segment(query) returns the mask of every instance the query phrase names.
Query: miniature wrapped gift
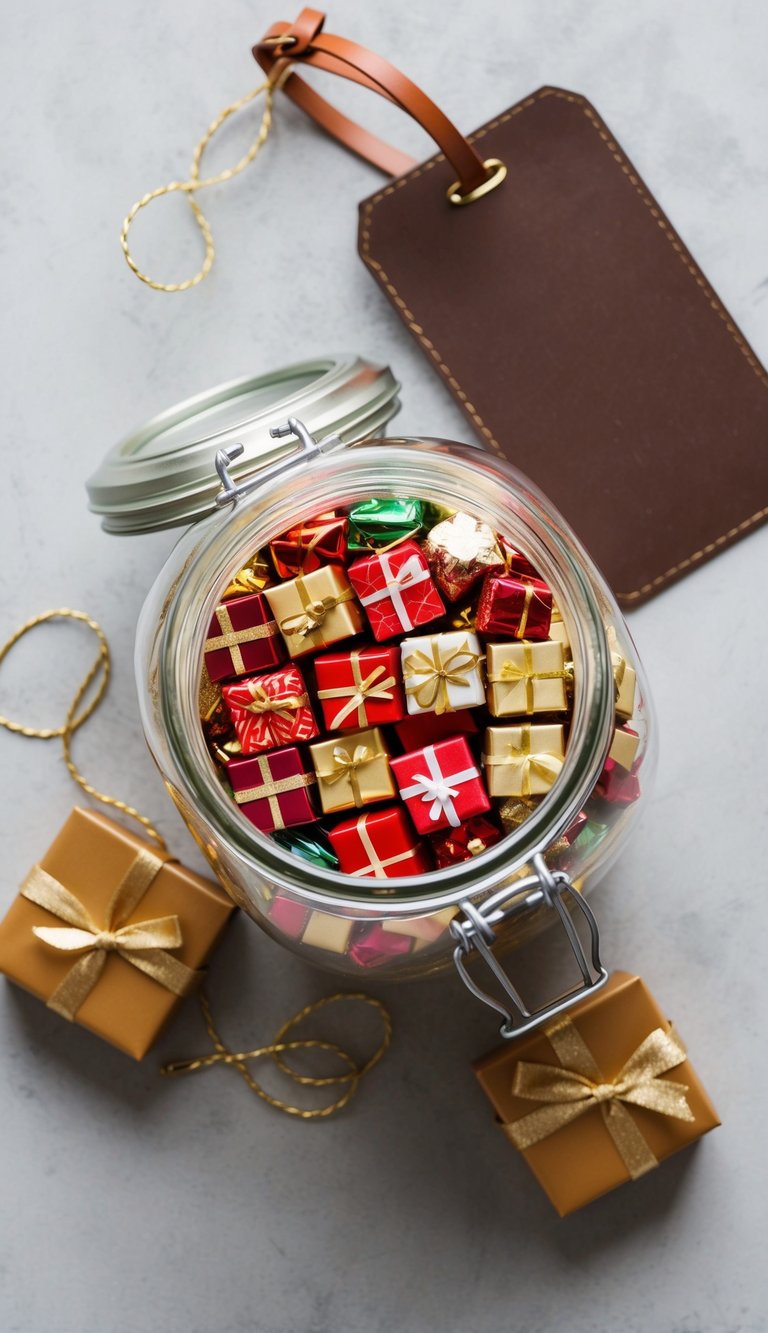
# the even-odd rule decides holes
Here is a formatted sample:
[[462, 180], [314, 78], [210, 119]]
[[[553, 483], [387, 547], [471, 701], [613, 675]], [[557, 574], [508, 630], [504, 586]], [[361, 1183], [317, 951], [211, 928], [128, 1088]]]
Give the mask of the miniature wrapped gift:
[[373, 498], [353, 506], [349, 512], [349, 550], [379, 550], [391, 547], [420, 534], [424, 525], [425, 505], [420, 499]]
[[274, 570], [267, 551], [259, 551], [254, 554], [244, 567], [233, 576], [224, 593], [224, 600], [240, 597], [263, 591], [266, 586], [274, 581]]
[[275, 672], [241, 680], [223, 688], [223, 695], [235, 726], [243, 756], [285, 745], [291, 742], [306, 741], [317, 735], [318, 731], [302, 674], [296, 666], [286, 666]]
[[272, 542], [269, 547], [278, 575], [284, 580], [316, 570], [329, 563], [343, 563], [346, 557], [348, 521], [346, 517], [338, 517], [334, 512], [325, 512], [305, 523], [294, 527]]
[[551, 590], [540, 580], [525, 579], [504, 575], [499, 576], [489, 575], [484, 581], [478, 602], [476, 616], [476, 628], [484, 634], [506, 636], [539, 641], [548, 639], [553, 602]]
[[439, 714], [435, 713], [421, 713], [408, 716], [395, 726], [395, 732], [404, 750], [411, 751], [458, 734], [473, 736], [478, 735], [478, 726], [472, 709], [466, 708], [457, 711]]
[[542, 794], [549, 790], [560, 773], [565, 756], [563, 727], [558, 724], [525, 724], [520, 726], [490, 727], [486, 730], [483, 760], [485, 766], [488, 789], [492, 796], [511, 796], [528, 797]]
[[503, 570], [505, 562], [495, 534], [489, 525], [464, 512], [458, 512], [440, 522], [430, 530], [422, 548], [426, 556], [436, 583], [449, 602], [454, 602], [465, 596], [482, 577], [490, 572]]
[[434, 835], [431, 840], [435, 859], [435, 864], [438, 869], [470, 859], [480, 854], [500, 839], [501, 835], [500, 830], [487, 818], [481, 815], [473, 818], [462, 824], [457, 828], [452, 828]]
[[432, 581], [427, 560], [415, 542], [408, 540], [387, 551], [381, 551], [357, 561], [349, 567], [349, 578], [367, 615], [374, 637], [378, 640], [385, 640], [397, 634], [434, 620], [444, 615], [444, 605]]
[[49, 850], [28, 876], [0, 927], [0, 970], [61, 1015], [80, 1024], [138, 1060], [144, 1056], [184, 996], [199, 983], [201, 969], [235, 907], [222, 890], [104, 816], [84, 809], [74, 809]]
[[217, 607], [211, 622], [204, 648], [204, 661], [211, 680], [215, 681], [269, 669], [279, 664], [283, 658], [282, 646], [275, 621], [270, 615], [268, 606], [261, 592], [224, 602]]
[[327, 730], [346, 729], [399, 721], [405, 714], [405, 702], [401, 679], [400, 654], [398, 648], [381, 646], [323, 655], [315, 660], [317, 695], [322, 707]]
[[369, 925], [359, 926], [356, 932], [356, 937], [349, 951], [349, 958], [359, 967], [368, 969], [384, 965], [393, 958], [407, 953], [411, 950], [412, 942], [405, 935], [394, 935], [385, 931], [379, 922]]
[[320, 825], [275, 831], [272, 838], [278, 845], [310, 863], [326, 869], [338, 869], [338, 859], [330, 844], [327, 834]]
[[631, 805], [640, 798], [641, 790], [635, 764], [628, 772], [621, 763], [609, 757], [604, 766], [594, 790], [593, 797], [614, 805]]
[[233, 760], [228, 767], [227, 774], [232, 786], [234, 798], [241, 811], [254, 826], [265, 833], [316, 820], [309, 789], [316, 781], [315, 775], [305, 770], [299, 750], [293, 745], [248, 758]]
[[333, 953], [343, 954], [347, 951], [354, 923], [350, 919], [329, 913], [313, 910], [303, 931], [302, 938], [303, 943]]
[[[357, 878], [361, 877], [383, 879], [415, 875], [428, 872], [431, 866], [421, 840], [415, 836], [405, 813], [399, 806], [366, 813], [338, 824], [330, 830], [330, 840], [337, 855], [342, 872]], [[374, 893], [383, 891], [374, 889]]]
[[635, 731], [628, 727], [618, 727], [615, 731], [608, 758], [628, 772], [632, 770], [640, 743], [640, 737]]
[[406, 803], [416, 829], [422, 833], [432, 833], [450, 827], [457, 830], [463, 821], [490, 810], [490, 803], [479, 771], [465, 738], [458, 736], [393, 759], [391, 766], [400, 790], [401, 799]]
[[421, 916], [387, 920], [382, 923], [382, 930], [386, 933], [404, 935], [413, 942], [413, 951], [416, 952], [426, 948], [440, 938], [449, 927], [453, 918], [459, 914], [459, 907], [450, 906], [437, 912]]
[[554, 642], [522, 643], [489, 643], [486, 648], [487, 662], [487, 695], [490, 712], [494, 717], [528, 715], [543, 712], [567, 711], [568, 705], [566, 690], [566, 673], [562, 645]]
[[217, 682], [212, 682], [204, 665], [199, 688], [199, 712], [203, 733], [210, 750], [220, 762], [228, 763], [233, 753], [240, 753], [240, 746], [230, 712], [223, 698], [221, 687]]
[[395, 792], [387, 749], [380, 728], [374, 727], [363, 731], [315, 743], [309, 747], [316, 774], [322, 808], [325, 813], [356, 808], [394, 796]]
[[496, 1111], [505, 1135], [522, 1154], [561, 1217], [572, 1212], [621, 1184], [639, 1178], [676, 1151], [692, 1143], [721, 1122], [686, 1055], [684, 1046], [640, 978], [624, 973], [614, 973], [605, 987], [538, 1032], [509, 1043], [474, 1065], [477, 1078]]
[[439, 714], [465, 709], [486, 702], [483, 679], [484, 658], [477, 636], [459, 631], [451, 631], [446, 633], [403, 639], [401, 643], [402, 664], [408, 712], [412, 714], [435, 712]]
[[500, 535], [499, 542], [504, 562], [504, 572], [515, 577], [530, 580], [540, 580], [540, 576], [536, 568], [524, 554], [513, 547], [506, 537]]
[[282, 894], [276, 894], [269, 906], [268, 918], [273, 927], [282, 934], [294, 939], [300, 939], [308, 921], [310, 913], [310, 909], [296, 900]]
[[359, 633], [363, 625], [362, 615], [355, 601], [353, 591], [343, 570], [338, 565], [328, 565], [266, 590], [265, 594], [291, 657], [295, 658]]
[[625, 721], [630, 721], [634, 713], [636, 688], [636, 672], [619, 653], [612, 653], [612, 659], [616, 696], [615, 710], [617, 717]]

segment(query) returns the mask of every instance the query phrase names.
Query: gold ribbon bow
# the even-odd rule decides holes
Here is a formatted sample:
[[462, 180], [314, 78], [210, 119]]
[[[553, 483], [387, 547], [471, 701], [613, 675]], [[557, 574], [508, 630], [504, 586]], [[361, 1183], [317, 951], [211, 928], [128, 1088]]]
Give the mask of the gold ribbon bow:
[[[490, 675], [488, 679], [490, 684], [505, 683], [516, 685], [524, 681], [525, 693], [525, 711], [529, 713], [534, 710], [535, 682], [543, 680], [566, 680], [566, 670], [543, 672], [534, 671], [533, 652], [531, 644], [519, 644], [523, 651], [523, 665], [511, 659], [504, 661], [499, 671]], [[503, 708], [506, 704], [506, 698], [502, 703]]]
[[520, 764], [522, 769], [520, 795], [527, 798], [531, 796], [531, 775], [535, 774], [551, 784], [559, 774], [563, 763], [563, 758], [546, 752], [532, 753], [530, 748], [531, 744], [530, 727], [523, 726], [520, 746], [515, 746], [511, 741], [507, 743], [507, 753], [503, 755], [491, 754], [483, 754], [483, 761], [486, 766], [503, 766], [513, 763]]
[[695, 1118], [686, 1098], [687, 1085], [660, 1077], [686, 1061], [686, 1051], [674, 1032], [657, 1027], [645, 1038], [613, 1079], [604, 1079], [589, 1049], [574, 1023], [566, 1017], [545, 1032], [560, 1062], [560, 1066], [521, 1061], [517, 1066], [512, 1090], [516, 1097], [546, 1103], [519, 1120], [503, 1125], [505, 1133], [517, 1148], [524, 1150], [559, 1130], [592, 1108], [599, 1107], [605, 1124], [632, 1179], [637, 1178], [658, 1165], [657, 1159], [626, 1108], [625, 1103], [689, 1122]]
[[382, 752], [374, 750], [370, 746], [357, 745], [351, 753], [342, 744], [334, 747], [332, 755], [333, 765], [331, 769], [320, 774], [321, 779], [331, 786], [346, 777], [350, 785], [355, 806], [359, 808], [364, 803], [360, 787], [359, 776], [360, 768], [384, 756]]
[[391, 675], [381, 679], [386, 670], [385, 665], [378, 665], [363, 680], [361, 672], [358, 654], [353, 652], [350, 659], [353, 675], [353, 685], [333, 687], [318, 690], [317, 695], [319, 699], [347, 699], [328, 725], [330, 729], [338, 729], [353, 711], [357, 710], [357, 721], [360, 726], [365, 726], [368, 720], [365, 705], [369, 698], [391, 701], [393, 697], [392, 690], [396, 683], [395, 677]]
[[330, 594], [320, 599], [313, 599], [309, 596], [302, 576], [298, 576], [294, 582], [302, 604], [303, 611], [282, 619], [279, 623], [280, 630], [285, 636], [303, 638], [321, 628], [328, 613], [339, 605], [353, 599], [354, 593], [352, 587], [347, 587], [337, 594]]
[[275, 621], [271, 619], [261, 624], [238, 630], [234, 629], [229, 610], [225, 603], [216, 608], [216, 618], [222, 633], [206, 639], [204, 649], [206, 653], [226, 648], [230, 651], [233, 670], [238, 674], [244, 674], [247, 670], [242, 656], [241, 645], [275, 635], [277, 628]]
[[165, 950], [181, 947], [183, 940], [178, 916], [174, 915], [121, 925], [133, 911], [164, 864], [164, 860], [149, 849], [141, 849], [116, 889], [108, 906], [104, 926], [98, 926], [77, 897], [38, 865], [33, 868], [20, 890], [22, 896], [68, 924], [61, 927], [35, 926], [32, 931], [38, 939], [55, 950], [80, 956], [48, 999], [47, 1005], [71, 1021], [100, 978], [108, 953], [116, 953], [125, 961], [177, 995], [187, 995], [200, 975]]
[[424, 652], [417, 650], [404, 659], [403, 672], [405, 680], [415, 677], [425, 678], [418, 683], [406, 686], [406, 693], [414, 696], [419, 707], [424, 711], [435, 711], [438, 715], [453, 710], [448, 693], [448, 685], [469, 686], [469, 673], [476, 669], [482, 658], [471, 650], [467, 638], [442, 661], [439, 637], [434, 637], [430, 645], [432, 654], [431, 658]]
[[308, 705], [308, 694], [283, 696], [272, 696], [267, 693], [264, 687], [255, 683], [251, 683], [248, 688], [252, 696], [252, 702], [240, 705], [246, 711], [260, 716], [269, 713], [273, 713], [287, 721], [291, 721], [291, 712]]

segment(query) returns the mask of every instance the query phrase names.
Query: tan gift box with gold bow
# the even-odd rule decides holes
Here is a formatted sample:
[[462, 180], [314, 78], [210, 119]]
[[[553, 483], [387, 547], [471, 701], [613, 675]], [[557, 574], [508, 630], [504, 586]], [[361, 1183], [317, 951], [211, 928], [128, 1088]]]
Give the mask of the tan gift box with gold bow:
[[0, 926], [0, 971], [61, 1013], [137, 1059], [142, 1059], [181, 1000], [201, 979], [200, 967], [208, 957], [235, 907], [221, 889], [102, 815], [76, 807], [39, 864], [33, 868]]
[[721, 1123], [691, 1064], [681, 1041], [640, 978], [617, 971], [601, 990], [543, 1029], [506, 1045], [474, 1064], [476, 1076], [495, 1109], [504, 1133], [520, 1151], [561, 1217], [572, 1212], [623, 1183], [635, 1179]]

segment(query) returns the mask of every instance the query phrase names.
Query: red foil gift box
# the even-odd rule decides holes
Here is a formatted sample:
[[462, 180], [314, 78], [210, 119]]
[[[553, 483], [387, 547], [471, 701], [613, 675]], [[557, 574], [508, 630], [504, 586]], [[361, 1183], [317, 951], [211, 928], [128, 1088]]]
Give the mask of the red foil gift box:
[[430, 713], [416, 714], [407, 717], [395, 727], [396, 734], [405, 751], [412, 751], [459, 734], [478, 735], [478, 726], [472, 709], [467, 708], [442, 714]]
[[272, 618], [268, 604], [260, 592], [251, 595], [224, 602], [217, 607], [211, 622], [204, 648], [204, 659], [210, 678], [214, 681], [269, 669], [280, 664], [283, 659], [282, 643], [276, 622]]
[[[399, 807], [391, 807], [343, 821], [330, 830], [329, 837], [338, 858], [341, 871], [354, 877], [369, 877], [384, 879], [421, 874], [431, 870], [430, 861], [421, 841], [415, 837], [405, 812]], [[373, 890], [374, 893], [388, 890]]]
[[324, 655], [316, 659], [317, 696], [322, 708], [327, 730], [358, 728], [399, 721], [405, 715], [405, 698], [402, 686], [400, 654], [396, 647], [372, 647], [363, 649]]
[[490, 820], [481, 815], [469, 820], [455, 829], [451, 828], [432, 836], [432, 844], [436, 868], [443, 868], [469, 859], [480, 854], [500, 839], [502, 833]]
[[222, 693], [228, 707], [240, 742], [242, 753], [246, 755], [283, 746], [291, 742], [305, 741], [319, 735], [302, 674], [296, 666], [288, 665], [275, 672], [242, 680], [224, 687]]
[[235, 800], [244, 815], [256, 828], [266, 833], [313, 821], [317, 818], [308, 788], [316, 783], [315, 774], [305, 771], [299, 750], [294, 746], [290, 746], [250, 758], [235, 760], [230, 763], [227, 774], [232, 786]]
[[608, 758], [596, 785], [594, 795], [601, 798], [607, 803], [617, 805], [628, 805], [634, 803], [641, 795], [640, 783], [637, 774], [639, 763], [634, 765], [631, 771], [626, 771], [616, 760]]
[[407, 936], [387, 933], [378, 922], [371, 926], [366, 926], [361, 930], [349, 951], [350, 958], [358, 967], [365, 968], [377, 967], [389, 962], [392, 958], [409, 952], [413, 943]]
[[278, 576], [289, 579], [301, 574], [311, 572], [330, 562], [343, 563], [347, 554], [348, 519], [326, 511], [303, 524], [294, 527], [270, 543], [270, 551]]
[[521, 639], [544, 640], [548, 638], [552, 613], [553, 600], [551, 591], [544, 581], [503, 575], [498, 576], [488, 575], [484, 581], [478, 603], [476, 617], [476, 628], [484, 634], [494, 634]]
[[479, 771], [464, 736], [456, 736], [391, 760], [391, 767], [399, 787], [401, 799], [405, 801], [417, 831], [427, 834], [449, 827], [457, 829], [463, 821], [490, 810], [490, 802]]
[[537, 570], [524, 554], [513, 547], [504, 536], [500, 536], [499, 541], [504, 559], [505, 573], [519, 579], [542, 581]]
[[445, 611], [444, 605], [431, 577], [428, 563], [419, 546], [413, 540], [407, 540], [388, 551], [377, 552], [354, 563], [348, 569], [349, 578], [367, 615], [374, 637], [378, 640], [383, 640], [441, 617]]

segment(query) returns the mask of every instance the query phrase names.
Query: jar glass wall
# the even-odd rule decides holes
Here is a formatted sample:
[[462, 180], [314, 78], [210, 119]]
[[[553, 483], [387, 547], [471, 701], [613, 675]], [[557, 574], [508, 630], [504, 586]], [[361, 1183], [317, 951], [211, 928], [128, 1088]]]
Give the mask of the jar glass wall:
[[[145, 734], [169, 791], [213, 869], [238, 904], [280, 942], [319, 964], [355, 975], [375, 964], [377, 976], [419, 975], [445, 965], [453, 955], [449, 923], [463, 899], [475, 903], [523, 875], [532, 856], [540, 851], [554, 868], [566, 870], [581, 889], [592, 885], [614, 859], [636, 820], [653, 773], [654, 737], [648, 693], [630, 637], [609, 590], [565, 521], [522, 475], [478, 449], [432, 441], [388, 440], [315, 458], [254, 490], [232, 508], [203, 521], [187, 533], [171, 555], [141, 614], [137, 644], [137, 673]], [[574, 702], [569, 742], [562, 772], [547, 795], [514, 832], [473, 859], [418, 877], [388, 881], [386, 897], [360, 896], [359, 881], [301, 860], [252, 827], [232, 802], [207, 751], [199, 721], [197, 701], [204, 638], [222, 590], [250, 556], [283, 531], [325, 509], [357, 503], [372, 496], [418, 497], [455, 509], [467, 508], [525, 552], [554, 592], [574, 664]], [[638, 743], [630, 772], [606, 763], [615, 734], [616, 666], [620, 675], [638, 674], [631, 725]], [[509, 923], [502, 942], [513, 944], [531, 932], [531, 921]], [[389, 938], [385, 954], [365, 946], [377, 926]]]

